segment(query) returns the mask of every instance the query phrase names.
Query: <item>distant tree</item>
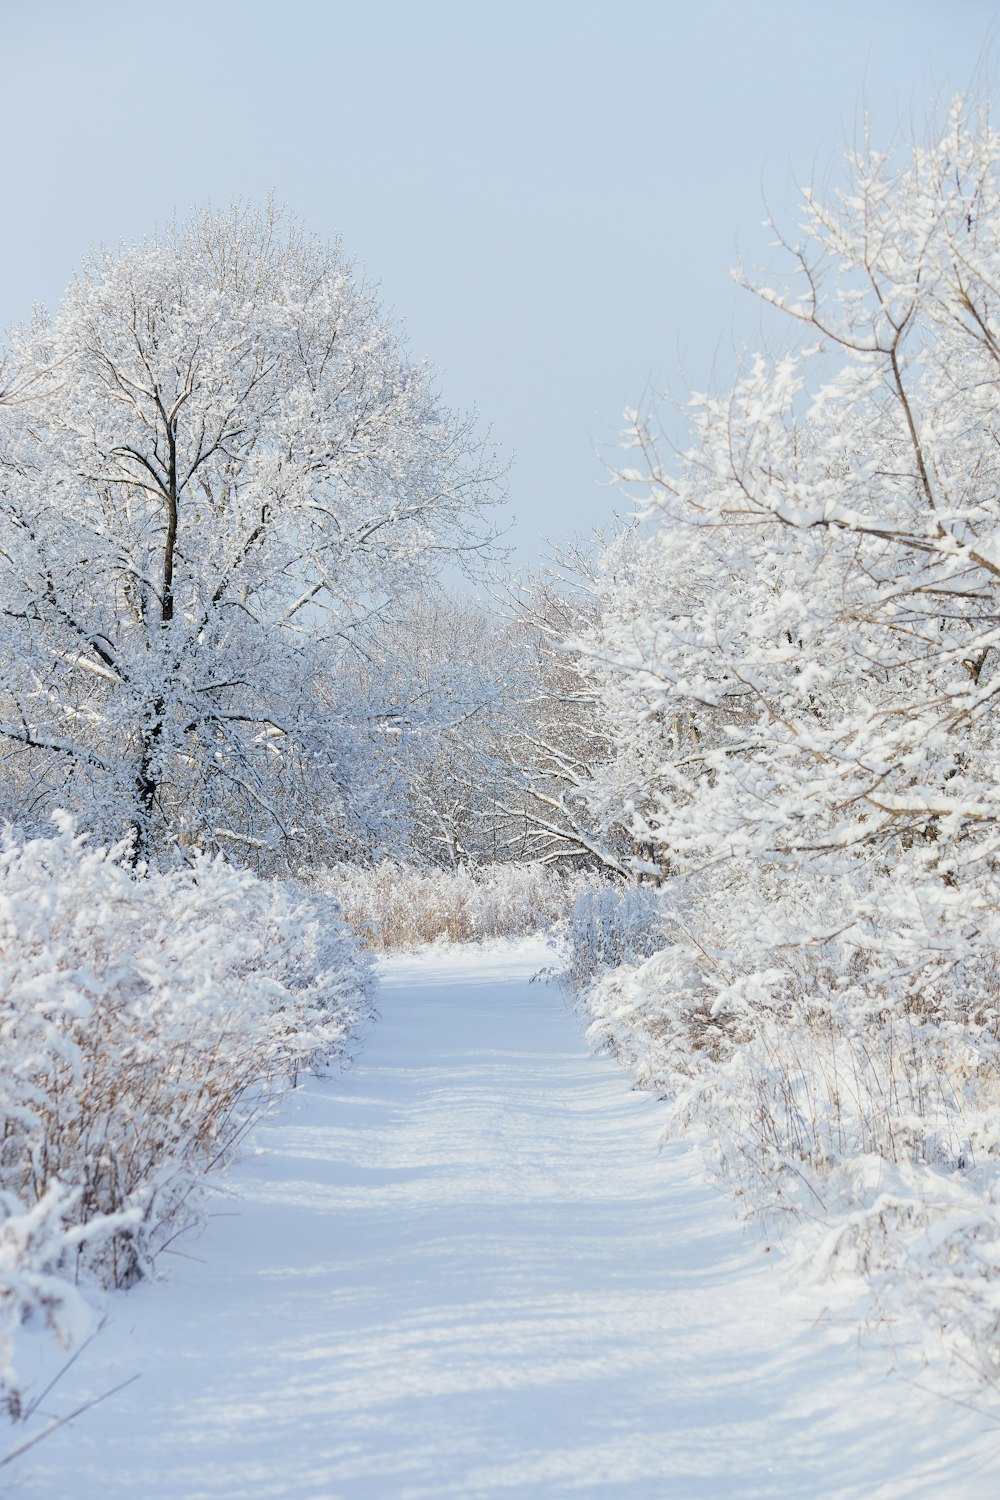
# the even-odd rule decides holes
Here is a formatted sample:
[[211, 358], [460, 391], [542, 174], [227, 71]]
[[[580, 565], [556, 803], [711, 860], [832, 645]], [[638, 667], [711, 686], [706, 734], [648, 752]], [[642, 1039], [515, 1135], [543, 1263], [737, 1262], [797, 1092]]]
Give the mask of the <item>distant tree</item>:
[[429, 367], [415, 362], [338, 245], [327, 246], [276, 211], [236, 207], [202, 214], [132, 248], [93, 255], [55, 313], [12, 333], [8, 360], [33, 399], [6, 405], [0, 417], [0, 739], [6, 743], [7, 815], [31, 820], [55, 800], [67, 803], [102, 834], [131, 827], [140, 855], [188, 840], [269, 858], [277, 848], [308, 839], [336, 851], [377, 844], [398, 807], [398, 705], [373, 681], [362, 695], [349, 663], [363, 651], [388, 601], [427, 586], [445, 561], [470, 566], [492, 541], [487, 510], [497, 499], [498, 464], [469, 419], [441, 407]]
[[380, 673], [386, 676], [393, 665], [401, 699], [414, 705], [435, 704], [434, 722], [412, 747], [407, 780], [413, 854], [419, 861], [446, 866], [503, 861], [512, 858], [507, 817], [498, 810], [511, 773], [506, 748], [519, 707], [526, 664], [522, 641], [513, 621], [488, 602], [473, 597], [453, 596], [419, 596], [381, 638], [388, 657]]
[[418, 596], [385, 622], [369, 660], [357, 664], [363, 694], [379, 683], [407, 708], [396, 721], [395, 732], [407, 741], [406, 801], [410, 828], [409, 854], [419, 862], [445, 866], [531, 862], [588, 867], [625, 875], [632, 845], [615, 810], [606, 823], [594, 818], [582, 791], [613, 752], [602, 729], [598, 696], [587, 655], [569, 648], [567, 640], [593, 618], [598, 602], [587, 586], [593, 582], [593, 554], [583, 548], [565, 548], [558, 569], [555, 563], [502, 599], [439, 594]]
[[629, 875], [636, 849], [619, 796], [598, 799], [591, 794], [597, 779], [622, 751], [627, 758], [630, 747], [619, 745], [605, 699], [605, 686], [588, 651], [579, 644], [592, 633], [601, 617], [604, 570], [612, 549], [618, 558], [617, 575], [624, 580], [631, 570], [632, 534], [626, 527], [617, 533], [613, 543], [601, 536], [555, 548], [546, 564], [526, 581], [512, 602], [524, 661], [518, 684], [519, 701], [509, 714], [505, 751], [508, 773], [498, 790], [498, 810], [507, 820], [509, 835], [522, 857], [597, 870], [613, 876]]

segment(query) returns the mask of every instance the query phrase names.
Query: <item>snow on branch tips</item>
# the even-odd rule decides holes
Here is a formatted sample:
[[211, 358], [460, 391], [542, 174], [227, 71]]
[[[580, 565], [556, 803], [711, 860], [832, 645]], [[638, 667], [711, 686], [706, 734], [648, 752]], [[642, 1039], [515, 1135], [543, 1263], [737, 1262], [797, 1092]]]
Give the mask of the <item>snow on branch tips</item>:
[[[636, 416], [626, 484], [645, 483], [627, 574], [606, 556], [599, 622], [581, 638], [613, 751], [586, 789], [592, 809], [619, 808], [646, 855], [640, 873], [661, 883], [660, 950], [624, 964], [594, 992], [600, 1025], [634, 1037], [645, 1074], [671, 1083], [683, 1109], [712, 1123], [730, 1172], [809, 1215], [873, 1207], [879, 1162], [897, 1185], [897, 1207], [854, 1219], [836, 1252], [866, 1266], [909, 1255], [944, 1316], [991, 1372], [998, 1348], [992, 1302], [979, 1294], [1000, 1233], [997, 1109], [1000, 1104], [1000, 747], [996, 706], [1000, 689], [1000, 142], [984, 109], [959, 101], [932, 142], [886, 156], [867, 143], [850, 159], [847, 189], [824, 200], [807, 193], [785, 288], [761, 293], [789, 318], [789, 353], [748, 358], [729, 395], [698, 398], [685, 452], [667, 465]], [[948, 1233], [917, 1239], [936, 1212], [948, 1215]], [[954, 1277], [971, 1293], [960, 1312]], [[958, 1199], [978, 1205], [963, 1222]]]
[[130, 830], [138, 857], [160, 856], [187, 843], [240, 855], [257, 866], [298, 860], [304, 846], [341, 859], [380, 840], [399, 812], [400, 773], [385, 723], [402, 709], [379, 683], [363, 694], [352, 674], [352, 664], [391, 603], [426, 589], [449, 561], [468, 569], [491, 552], [501, 467], [474, 419], [443, 408], [429, 366], [415, 360], [338, 244], [326, 245], [277, 210], [234, 207], [196, 216], [134, 246], [93, 254], [57, 309], [14, 331], [0, 369], [0, 745], [4, 769], [0, 813], [36, 832], [53, 806], [70, 805], [98, 837], [114, 840]]
[[70, 1342], [87, 1320], [86, 1306], [73, 1287], [80, 1279], [122, 1286], [147, 1271], [165, 1245], [199, 1216], [205, 1173], [228, 1161], [259, 1109], [297, 1073], [343, 1054], [369, 1003], [370, 966], [330, 898], [310, 897], [201, 856], [186, 870], [136, 879], [127, 861], [127, 846], [93, 848], [63, 816], [57, 836], [19, 844], [7, 841], [0, 855], [0, 1108], [4, 1124], [0, 1150], [0, 1393], [16, 1390], [11, 1347], [21, 1320], [32, 1312], [48, 1318], [58, 1335]]

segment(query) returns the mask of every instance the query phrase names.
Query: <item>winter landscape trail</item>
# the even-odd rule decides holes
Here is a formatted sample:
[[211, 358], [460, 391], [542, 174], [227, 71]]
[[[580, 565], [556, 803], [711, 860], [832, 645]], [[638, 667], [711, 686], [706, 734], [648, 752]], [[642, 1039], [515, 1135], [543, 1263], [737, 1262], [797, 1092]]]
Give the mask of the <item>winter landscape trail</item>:
[[352, 1072], [311, 1083], [260, 1129], [203, 1236], [180, 1244], [167, 1282], [111, 1297], [109, 1324], [64, 1379], [48, 1404], [61, 1411], [138, 1373], [140, 1379], [48, 1439], [11, 1469], [6, 1493], [27, 1500], [219, 1500], [252, 1497], [424, 1500], [567, 1496], [622, 1500], [700, 1497], [994, 1497], [1000, 1490], [1000, 1429], [880, 1371], [891, 1359], [859, 1348], [854, 1327], [824, 1313], [819, 1294], [794, 1292], [759, 1239], [740, 1230], [728, 1199], [702, 1183], [690, 1152], [660, 1143], [661, 1108], [607, 1058], [594, 1058], [557, 988], [528, 982], [547, 954], [532, 945], [505, 951], [429, 954], [385, 963], [380, 1015]]

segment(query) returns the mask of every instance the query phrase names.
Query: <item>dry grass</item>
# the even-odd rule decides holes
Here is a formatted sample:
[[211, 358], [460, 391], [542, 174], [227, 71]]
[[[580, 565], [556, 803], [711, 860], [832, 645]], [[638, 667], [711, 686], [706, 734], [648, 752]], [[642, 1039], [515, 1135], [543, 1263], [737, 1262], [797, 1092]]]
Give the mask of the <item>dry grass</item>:
[[327, 871], [320, 881], [322, 889], [336, 896], [346, 919], [372, 949], [399, 950], [439, 941], [461, 943], [529, 935], [567, 918], [575, 900], [595, 885], [592, 877], [562, 873], [546, 865], [495, 865], [436, 869], [386, 863], [370, 870], [343, 868]]

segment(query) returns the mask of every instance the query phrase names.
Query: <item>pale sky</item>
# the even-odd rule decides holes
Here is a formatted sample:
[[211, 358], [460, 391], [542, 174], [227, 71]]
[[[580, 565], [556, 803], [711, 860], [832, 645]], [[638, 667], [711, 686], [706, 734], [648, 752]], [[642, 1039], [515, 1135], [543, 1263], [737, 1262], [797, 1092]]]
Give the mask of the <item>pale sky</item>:
[[169, 6], [105, 0], [0, 0], [0, 61], [5, 132], [5, 231], [0, 242], [0, 328], [27, 317], [34, 302], [54, 304], [93, 243], [135, 239], [179, 209], [274, 194], [315, 231], [341, 237], [407, 327], [413, 351], [437, 365], [448, 405], [477, 407], [514, 463], [510, 477], [511, 543], [528, 563], [545, 537], [556, 539], [606, 524], [615, 504], [599, 455], [611, 458], [622, 411], [653, 391], [726, 378], [738, 349], [758, 339], [756, 308], [728, 277], [739, 247], [751, 263], [765, 258], [764, 195], [780, 221], [794, 218], [796, 183], [829, 175], [866, 104], [879, 138], [924, 121], [931, 100], [996, 78], [997, 7], [979, 0], [837, 0], [837, 4], [575, 0], [507, 0], [503, 5], [351, 0], [173, 0]]

